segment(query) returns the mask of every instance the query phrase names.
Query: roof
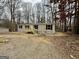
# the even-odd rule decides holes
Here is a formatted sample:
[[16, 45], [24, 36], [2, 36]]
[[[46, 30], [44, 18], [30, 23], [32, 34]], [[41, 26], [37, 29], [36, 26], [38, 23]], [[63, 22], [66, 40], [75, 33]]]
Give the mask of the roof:
[[22, 24], [24, 23], [22, 23], [17, 25], [52, 25], [52, 23], [39, 23], [35, 24], [29, 23], [30, 24], [26, 23]]
[[50, 3], [56, 3], [60, 0], [50, 0]]

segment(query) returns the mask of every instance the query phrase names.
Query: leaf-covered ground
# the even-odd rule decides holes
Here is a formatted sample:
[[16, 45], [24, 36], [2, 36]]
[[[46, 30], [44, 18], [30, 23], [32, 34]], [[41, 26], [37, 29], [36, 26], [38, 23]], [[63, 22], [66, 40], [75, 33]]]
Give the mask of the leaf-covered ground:
[[73, 36], [75, 37], [71, 36], [61, 36], [63, 35], [59, 36], [60, 35], [54, 36], [46, 36], [31, 34], [17, 33], [2, 33], [4, 34], [0, 34], [0, 37], [2, 37], [6, 39], [7, 40], [9, 41], [6, 43], [1, 44], [0, 47], [0, 56], [9, 56], [10, 59], [79, 59], [78, 55], [79, 56], [78, 52], [79, 54], [79, 46], [78, 42], [79, 44], [78, 35], [77, 37]]

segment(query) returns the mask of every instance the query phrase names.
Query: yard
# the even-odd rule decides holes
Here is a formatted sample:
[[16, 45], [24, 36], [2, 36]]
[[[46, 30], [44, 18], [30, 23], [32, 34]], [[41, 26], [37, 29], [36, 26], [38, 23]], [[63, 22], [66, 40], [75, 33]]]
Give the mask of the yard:
[[74, 36], [65, 36], [67, 35], [63, 36], [62, 35], [60, 36], [47, 36], [43, 35], [42, 37], [42, 35], [32, 34], [18, 33], [3, 33], [1, 34], [0, 35], [0, 41], [2, 41], [0, 44], [0, 56], [9, 56], [9, 59], [79, 59], [79, 37], [77, 36], [72, 37]]

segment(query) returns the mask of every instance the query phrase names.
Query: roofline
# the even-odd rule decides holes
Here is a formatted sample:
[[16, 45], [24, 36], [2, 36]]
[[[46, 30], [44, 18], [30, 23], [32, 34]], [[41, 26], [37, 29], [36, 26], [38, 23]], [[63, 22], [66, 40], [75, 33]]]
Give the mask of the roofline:
[[35, 24], [29, 23], [30, 24], [26, 23], [22, 24], [23, 23], [17, 25], [52, 25], [54, 23], [39, 23]]

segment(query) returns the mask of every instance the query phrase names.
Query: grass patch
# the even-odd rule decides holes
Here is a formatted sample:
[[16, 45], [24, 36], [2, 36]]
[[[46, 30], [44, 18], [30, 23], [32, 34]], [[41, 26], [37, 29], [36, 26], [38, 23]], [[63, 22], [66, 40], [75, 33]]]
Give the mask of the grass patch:
[[0, 37], [0, 43], [7, 43], [8, 41], [8, 40], [2, 37]]
[[22, 32], [12, 32], [8, 34], [15, 35], [21, 35], [25, 33]]

